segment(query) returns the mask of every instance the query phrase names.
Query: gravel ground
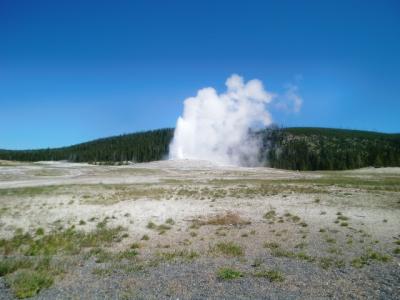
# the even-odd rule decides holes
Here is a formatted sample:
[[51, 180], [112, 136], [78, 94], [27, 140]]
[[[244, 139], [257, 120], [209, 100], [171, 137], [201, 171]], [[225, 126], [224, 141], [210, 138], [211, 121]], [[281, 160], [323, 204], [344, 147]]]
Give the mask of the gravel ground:
[[[88, 249], [79, 254], [66, 257], [57, 252], [57, 259], [71, 259], [62, 275], [57, 275], [49, 288], [41, 289], [33, 299], [329, 299], [400, 299], [400, 254], [394, 254], [400, 240], [400, 168], [365, 169], [341, 172], [295, 172], [262, 168], [241, 168], [230, 166], [217, 166], [209, 162], [195, 161], [162, 161], [128, 166], [97, 166], [59, 162], [53, 163], [45, 162], [32, 164], [3, 162], [0, 166], [0, 239], [11, 239], [17, 230], [35, 235], [38, 227], [43, 228], [45, 235], [59, 228], [73, 227], [84, 232], [92, 232], [103, 219], [111, 229], [121, 225], [127, 236], [111, 245], [103, 245], [111, 257], [101, 262], [94, 256], [86, 256]], [[7, 280], [7, 276], [0, 277], [0, 299], [15, 299], [14, 294]], [[234, 279], [221, 279], [217, 272], [224, 267], [239, 271], [242, 275]], [[137, 244], [137, 256], [127, 259], [117, 259], [119, 253], [129, 248], [133, 243]], [[279, 271], [284, 281], [275, 281], [267, 276], [257, 277], [260, 271]], [[221, 244], [233, 243], [241, 253], [225, 253], [217, 247]], [[361, 267], [355, 266], [354, 261], [366, 256], [368, 252], [369, 257]], [[169, 228], [163, 230], [156, 227], [163, 224]], [[153, 222], [156, 228], [149, 228], [149, 222]], [[0, 253], [0, 259], [6, 259], [6, 254]], [[143, 235], [147, 235], [149, 240], [142, 240]], [[191, 258], [187, 253], [196, 253]]]

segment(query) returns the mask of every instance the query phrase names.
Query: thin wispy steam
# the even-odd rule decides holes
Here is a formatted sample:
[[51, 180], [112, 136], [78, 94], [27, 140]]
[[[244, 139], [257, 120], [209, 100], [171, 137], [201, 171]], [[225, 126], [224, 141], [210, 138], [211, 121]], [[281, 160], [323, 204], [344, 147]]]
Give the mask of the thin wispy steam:
[[219, 95], [215, 89], [210, 87], [199, 90], [196, 96], [185, 100], [183, 114], [177, 122], [173, 140], [170, 146], [170, 159], [190, 159], [209, 160], [220, 164], [249, 165], [256, 165], [258, 161], [259, 141], [248, 131], [252, 128], [264, 127], [270, 125], [272, 121], [271, 115], [266, 108], [273, 98], [273, 94], [265, 90], [261, 81], [256, 79], [245, 82], [242, 77], [235, 74], [226, 79], [227, 91]]

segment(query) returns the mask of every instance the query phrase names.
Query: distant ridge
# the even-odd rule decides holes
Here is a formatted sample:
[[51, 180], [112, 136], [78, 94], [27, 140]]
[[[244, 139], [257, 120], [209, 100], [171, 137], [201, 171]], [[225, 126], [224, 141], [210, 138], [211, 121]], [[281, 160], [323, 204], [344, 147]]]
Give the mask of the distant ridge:
[[[290, 128], [269, 128], [256, 133], [261, 136], [263, 143], [260, 149], [260, 159], [265, 161], [265, 165], [278, 168], [298, 170], [340, 170], [357, 168], [369, 166], [400, 166], [400, 134], [391, 134], [368, 131], [327, 128], [301, 127], [294, 127]], [[165, 159], [168, 154], [168, 148], [174, 132], [173, 128], [161, 129], [102, 138], [87, 142], [65, 147], [31, 150], [0, 150], [0, 159], [7, 160], [30, 161], [59, 160], [67, 160], [73, 162], [82, 162], [119, 164], [127, 161], [140, 162], [145, 162]]]

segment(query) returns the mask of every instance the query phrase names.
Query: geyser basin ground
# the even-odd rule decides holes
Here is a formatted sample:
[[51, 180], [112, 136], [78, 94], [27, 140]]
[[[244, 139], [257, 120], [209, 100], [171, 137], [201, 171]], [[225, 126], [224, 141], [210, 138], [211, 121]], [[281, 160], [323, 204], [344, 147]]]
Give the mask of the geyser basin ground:
[[264, 298], [376, 298], [395, 299], [399, 294], [400, 266], [400, 172], [400, 168], [365, 169], [341, 172], [295, 172], [263, 168], [220, 167], [208, 162], [194, 161], [165, 161], [127, 166], [95, 166], [84, 164], [56, 163], [18, 163], [1, 161], [0, 169], [0, 299], [31, 296], [43, 299], [83, 298], [88, 299], [113, 299]]

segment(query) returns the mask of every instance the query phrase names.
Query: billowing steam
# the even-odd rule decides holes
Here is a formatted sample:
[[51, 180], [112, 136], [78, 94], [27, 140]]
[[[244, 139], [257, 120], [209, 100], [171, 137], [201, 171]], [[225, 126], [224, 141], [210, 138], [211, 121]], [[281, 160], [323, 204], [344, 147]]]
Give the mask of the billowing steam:
[[215, 89], [210, 87], [199, 90], [196, 96], [185, 100], [183, 114], [177, 122], [173, 140], [170, 146], [170, 159], [190, 159], [207, 160], [222, 164], [245, 165], [258, 165], [259, 140], [249, 131], [253, 128], [264, 127], [270, 125], [272, 121], [270, 113], [266, 109], [267, 104], [271, 102], [273, 94], [265, 90], [261, 81], [256, 79], [245, 82], [242, 77], [234, 74], [226, 80], [227, 91], [219, 95]]

